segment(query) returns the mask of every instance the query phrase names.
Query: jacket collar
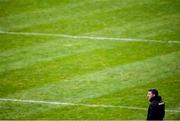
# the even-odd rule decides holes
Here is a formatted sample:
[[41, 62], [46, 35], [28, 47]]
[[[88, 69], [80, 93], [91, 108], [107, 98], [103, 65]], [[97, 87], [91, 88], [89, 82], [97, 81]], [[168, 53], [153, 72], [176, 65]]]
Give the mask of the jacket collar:
[[155, 96], [156, 97], [152, 97], [150, 100], [150, 102], [155, 101], [153, 100], [157, 101], [161, 101], [161, 96]]

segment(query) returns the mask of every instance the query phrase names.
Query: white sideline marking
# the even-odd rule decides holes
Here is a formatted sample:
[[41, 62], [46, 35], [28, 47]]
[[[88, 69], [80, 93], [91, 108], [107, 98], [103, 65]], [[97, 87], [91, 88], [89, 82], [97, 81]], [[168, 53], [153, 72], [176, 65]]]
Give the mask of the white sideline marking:
[[[148, 110], [145, 108], [136, 107], [128, 106], [120, 106], [110, 105], [98, 104], [100, 105], [96, 104], [80, 104], [74, 103], [58, 102], [53, 102], [45, 101], [29, 100], [13, 99], [0, 98], [0, 101], [6, 101], [17, 102], [32, 103], [46, 104], [61, 105], [77, 106], [93, 107], [97, 107], [108, 108], [122, 108], [126, 109], [141, 110]], [[179, 114], [180, 110], [176, 110], [172, 109], [174, 110], [164, 110], [167, 112], [178, 112]]]
[[1, 34], [5, 34], [18, 35], [26, 35], [41, 36], [46, 36], [61, 37], [67, 38], [80, 39], [86, 39], [101, 40], [116, 40], [120, 41], [135, 42], [148, 42], [163, 43], [171, 43], [180, 44], [180, 41], [168, 40], [170, 41], [155, 40], [142, 39], [128, 38], [118, 38], [104, 37], [88, 36], [78, 36], [63, 34], [54, 34], [44, 33], [28, 32], [14, 32], [0, 31]]

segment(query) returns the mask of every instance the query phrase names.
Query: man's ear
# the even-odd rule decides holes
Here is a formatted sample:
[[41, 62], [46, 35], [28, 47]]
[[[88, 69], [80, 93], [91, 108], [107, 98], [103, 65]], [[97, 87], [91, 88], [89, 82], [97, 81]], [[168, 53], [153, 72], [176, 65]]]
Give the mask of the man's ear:
[[153, 97], [155, 97], [155, 94], [152, 94]]

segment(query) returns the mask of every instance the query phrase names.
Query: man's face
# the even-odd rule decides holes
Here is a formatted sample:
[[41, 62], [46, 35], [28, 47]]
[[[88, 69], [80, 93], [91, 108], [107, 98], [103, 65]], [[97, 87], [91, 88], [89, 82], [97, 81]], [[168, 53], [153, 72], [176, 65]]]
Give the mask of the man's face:
[[154, 94], [150, 91], [148, 91], [147, 96], [149, 101], [153, 96], [154, 98], [155, 94]]

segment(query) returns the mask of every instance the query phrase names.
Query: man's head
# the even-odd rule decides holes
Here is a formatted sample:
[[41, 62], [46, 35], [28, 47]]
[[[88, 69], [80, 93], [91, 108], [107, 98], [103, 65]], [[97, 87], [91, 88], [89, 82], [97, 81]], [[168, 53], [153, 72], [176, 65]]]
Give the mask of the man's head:
[[152, 97], [158, 96], [158, 90], [154, 89], [149, 89], [147, 95], [149, 101]]

